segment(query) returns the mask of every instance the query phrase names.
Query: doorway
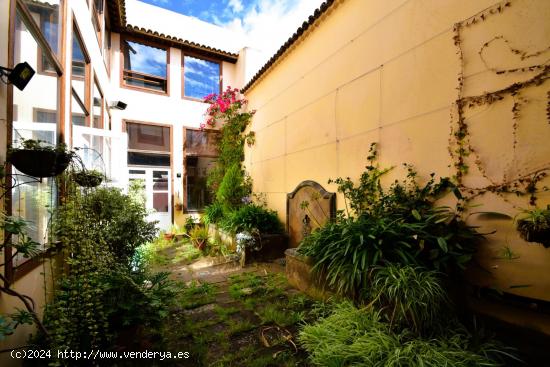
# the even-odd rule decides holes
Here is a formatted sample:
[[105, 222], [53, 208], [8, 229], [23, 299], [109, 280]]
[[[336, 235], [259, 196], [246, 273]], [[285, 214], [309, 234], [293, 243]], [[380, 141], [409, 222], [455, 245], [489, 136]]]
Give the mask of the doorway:
[[138, 195], [137, 199], [142, 201], [148, 213], [148, 221], [158, 221], [157, 227], [162, 230], [169, 230], [172, 223], [171, 183], [171, 175], [170, 168], [156, 167], [136, 167], [129, 169], [129, 181], [130, 185], [129, 192], [131, 189], [133, 195]]

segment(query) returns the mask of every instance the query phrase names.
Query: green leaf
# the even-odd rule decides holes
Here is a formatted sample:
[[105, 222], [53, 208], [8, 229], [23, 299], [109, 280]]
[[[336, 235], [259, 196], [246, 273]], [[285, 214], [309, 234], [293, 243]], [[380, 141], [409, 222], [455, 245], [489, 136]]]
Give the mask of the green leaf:
[[419, 221], [421, 220], [421, 216], [419, 212], [415, 209], [414, 208], [411, 212], [414, 218], [418, 220]]
[[446, 253], [448, 252], [448, 248], [447, 241], [442, 237], [437, 237], [437, 241], [440, 248]]

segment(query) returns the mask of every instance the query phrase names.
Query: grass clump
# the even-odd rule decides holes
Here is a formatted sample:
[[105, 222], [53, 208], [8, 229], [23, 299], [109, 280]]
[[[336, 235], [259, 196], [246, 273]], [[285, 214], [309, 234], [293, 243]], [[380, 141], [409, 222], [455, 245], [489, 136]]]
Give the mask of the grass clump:
[[501, 366], [500, 358], [509, 356], [507, 350], [499, 345], [491, 342], [478, 344], [472, 342], [473, 338], [465, 329], [449, 332], [436, 338], [422, 338], [406, 329], [396, 332], [391, 329], [389, 323], [383, 322], [381, 314], [371, 307], [358, 308], [348, 301], [335, 306], [333, 313], [315, 324], [305, 326], [299, 336], [300, 343], [309, 352], [311, 362], [317, 366], [368, 366], [379, 367], [394, 366], [398, 367], [419, 366], [431, 366], [435, 367], [446, 366]]
[[215, 294], [218, 288], [214, 285], [209, 283], [200, 283], [197, 281], [192, 281], [190, 284], [186, 285], [180, 293], [179, 300], [179, 304], [182, 308], [187, 309], [191, 309], [199, 307], [213, 302], [215, 298]]

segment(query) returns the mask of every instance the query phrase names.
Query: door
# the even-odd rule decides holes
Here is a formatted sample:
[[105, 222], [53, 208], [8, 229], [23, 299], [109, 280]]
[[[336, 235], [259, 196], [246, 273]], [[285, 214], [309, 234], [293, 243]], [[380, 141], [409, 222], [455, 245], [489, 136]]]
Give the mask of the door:
[[130, 182], [129, 193], [138, 199], [143, 201], [148, 212], [148, 221], [158, 221], [157, 227], [162, 230], [169, 230], [172, 223], [171, 184], [170, 169], [157, 167], [153, 168], [143, 168], [131, 168], [129, 171], [129, 178]]

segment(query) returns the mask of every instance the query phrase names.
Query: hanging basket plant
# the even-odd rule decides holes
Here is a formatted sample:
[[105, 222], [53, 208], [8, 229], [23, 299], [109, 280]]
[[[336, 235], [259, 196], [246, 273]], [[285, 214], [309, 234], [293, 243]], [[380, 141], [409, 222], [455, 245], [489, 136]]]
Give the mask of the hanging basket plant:
[[84, 187], [88, 187], [90, 188], [99, 186], [103, 181], [104, 175], [100, 172], [96, 170], [82, 170], [73, 173], [73, 179], [79, 186]]
[[51, 177], [57, 176], [66, 170], [73, 157], [73, 151], [67, 151], [65, 144], [60, 144], [55, 147], [42, 145], [43, 141], [37, 140], [24, 140], [21, 144], [21, 148], [11, 148], [8, 155], [8, 161], [19, 171], [27, 175], [40, 178]]
[[521, 237], [528, 242], [533, 242], [542, 244], [546, 248], [550, 247], [550, 205], [545, 209], [536, 209], [525, 211], [523, 217], [517, 220], [517, 229]]

